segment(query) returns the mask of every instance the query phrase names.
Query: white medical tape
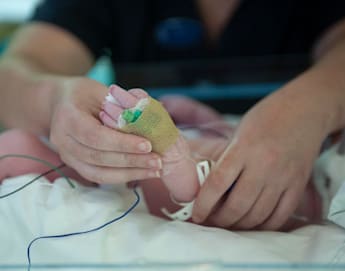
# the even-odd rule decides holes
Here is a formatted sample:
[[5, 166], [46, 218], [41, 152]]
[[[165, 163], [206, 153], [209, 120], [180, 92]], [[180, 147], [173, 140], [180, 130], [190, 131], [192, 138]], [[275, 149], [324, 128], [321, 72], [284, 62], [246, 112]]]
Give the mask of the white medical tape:
[[120, 105], [119, 102], [114, 98], [116, 97], [113, 97], [109, 92], [108, 94], [105, 98], [107, 101], [111, 103], [116, 105]]
[[[174, 202], [175, 203], [183, 207], [179, 210], [173, 213], [171, 213], [165, 208], [161, 208], [162, 213], [171, 219], [174, 220], [186, 221], [187, 220], [192, 216], [192, 212], [194, 204], [194, 199], [192, 202], [184, 203], [180, 203], [173, 200]], [[204, 161], [198, 162], [196, 166], [199, 184], [202, 186], [210, 172], [210, 162], [206, 160]]]

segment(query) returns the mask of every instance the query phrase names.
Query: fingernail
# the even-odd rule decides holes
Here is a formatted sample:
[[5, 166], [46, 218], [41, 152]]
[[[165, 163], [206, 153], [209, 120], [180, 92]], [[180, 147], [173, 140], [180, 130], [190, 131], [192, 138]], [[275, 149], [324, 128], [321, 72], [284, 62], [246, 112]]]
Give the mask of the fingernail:
[[161, 169], [162, 167], [162, 163], [161, 159], [151, 159], [153, 160], [149, 160], [149, 163], [148, 161], [149, 166], [154, 168]]
[[150, 171], [148, 174], [148, 176], [154, 178], [158, 178], [156, 177], [160, 178], [160, 174], [159, 171]]
[[151, 143], [147, 142], [143, 142], [138, 145], [138, 149], [143, 152], [150, 152], [152, 149]]

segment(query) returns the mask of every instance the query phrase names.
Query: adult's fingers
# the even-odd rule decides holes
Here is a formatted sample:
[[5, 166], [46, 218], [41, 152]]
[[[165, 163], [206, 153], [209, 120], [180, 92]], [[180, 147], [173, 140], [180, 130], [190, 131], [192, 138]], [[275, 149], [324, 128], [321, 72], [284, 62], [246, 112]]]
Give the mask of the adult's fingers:
[[242, 162], [239, 158], [237, 151], [234, 147], [235, 140], [233, 143], [229, 145], [211, 172], [209, 176], [206, 181], [201, 188], [195, 201], [193, 209], [193, 215], [192, 217], [194, 222], [199, 223], [205, 221], [219, 200], [226, 192], [240, 175], [243, 168]]
[[[112, 151], [132, 153], [146, 153], [151, 152], [152, 148], [151, 143], [146, 139], [135, 135], [123, 133], [107, 127], [102, 125], [100, 122], [91, 116], [81, 114], [79, 120], [74, 125], [74, 127], [70, 127], [68, 133], [71, 136], [80, 143], [94, 149], [106, 151]], [[52, 138], [53, 143], [55, 138]]]
[[62, 155], [61, 157], [64, 162], [76, 170], [81, 176], [90, 181], [100, 184], [105, 184], [126, 183], [133, 180], [142, 180], [152, 178], [160, 177], [159, 171], [149, 169], [131, 168], [116, 168], [102, 167], [90, 165], [82, 162], [78, 160], [71, 156], [66, 156]]
[[259, 229], [264, 230], [277, 230], [284, 225], [284, 224], [297, 207], [301, 194], [304, 190], [300, 191], [291, 188], [284, 192], [278, 204], [275, 209], [267, 220], [258, 227]]
[[238, 179], [235, 185], [227, 196], [227, 198], [220, 208], [210, 217], [210, 220], [216, 225], [221, 227], [228, 228], [241, 219], [253, 206], [261, 193], [263, 189], [263, 183], [250, 173], [245, 170]]
[[263, 223], [272, 213], [279, 202], [281, 196], [280, 192], [275, 190], [275, 188], [269, 187], [265, 187], [252, 207], [239, 221], [234, 224], [232, 228], [243, 230], [246, 229], [251, 229]]
[[140, 154], [123, 153], [111, 151], [102, 151], [95, 149], [89, 147], [80, 143], [71, 137], [66, 138], [64, 149], [68, 153], [73, 157], [83, 162], [91, 165], [116, 168], [124, 167], [128, 168], [132, 167], [141, 168], [150, 168], [160, 170], [162, 163], [159, 156], [156, 153]]

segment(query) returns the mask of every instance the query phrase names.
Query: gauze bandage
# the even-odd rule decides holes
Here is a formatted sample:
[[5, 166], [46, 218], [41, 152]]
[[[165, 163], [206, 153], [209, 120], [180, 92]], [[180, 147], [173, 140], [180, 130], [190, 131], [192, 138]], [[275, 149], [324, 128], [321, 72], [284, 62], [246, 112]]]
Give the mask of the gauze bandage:
[[[118, 120], [119, 129], [123, 132], [133, 134], [147, 138], [151, 142], [153, 151], [162, 154], [171, 146], [175, 143], [179, 135], [179, 132], [169, 115], [160, 102], [150, 97], [148, 97], [139, 101], [135, 107], [124, 110]], [[107, 100], [117, 104], [117, 102], [112, 96], [112, 99], [107, 97]]]

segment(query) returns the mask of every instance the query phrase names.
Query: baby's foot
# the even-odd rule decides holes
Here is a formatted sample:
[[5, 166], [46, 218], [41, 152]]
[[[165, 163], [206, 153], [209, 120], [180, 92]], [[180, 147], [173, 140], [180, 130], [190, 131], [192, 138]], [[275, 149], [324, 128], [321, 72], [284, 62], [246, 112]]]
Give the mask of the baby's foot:
[[[189, 148], [184, 138], [178, 133], [176, 133], [176, 138], [172, 141], [168, 138], [169, 143], [160, 154], [162, 158], [162, 163], [161, 178], [175, 200], [183, 202], [188, 202], [193, 200], [197, 192], [199, 187], [196, 170], [196, 162], [191, 157]], [[117, 86], [113, 85], [110, 88], [110, 95], [103, 105], [103, 110], [100, 114], [100, 118], [105, 125], [112, 128], [122, 130], [129, 124], [134, 125], [139, 125], [137, 121], [140, 117], [143, 110], [151, 100], [149, 100], [149, 95], [144, 91], [140, 89], [133, 89], [128, 92]], [[157, 137], [159, 142], [166, 140], [165, 135], [169, 135], [169, 132], [160, 137], [159, 133]], [[152, 121], [158, 120], [163, 122], [164, 118], [159, 117]], [[148, 120], [143, 129], [151, 124]], [[176, 127], [172, 125], [173, 131], [174, 134]], [[144, 135], [139, 132], [137, 135]], [[154, 147], [155, 142], [151, 142]], [[170, 117], [168, 121], [170, 125]]]

